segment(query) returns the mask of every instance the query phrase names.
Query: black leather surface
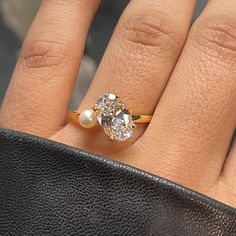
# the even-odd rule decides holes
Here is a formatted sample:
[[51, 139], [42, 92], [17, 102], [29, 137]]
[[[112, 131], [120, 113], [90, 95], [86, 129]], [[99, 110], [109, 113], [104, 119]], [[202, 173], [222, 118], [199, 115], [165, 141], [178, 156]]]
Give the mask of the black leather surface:
[[93, 235], [136, 235], [140, 236], [151, 235], [163, 236], [208, 235], [236, 235], [236, 210], [225, 205], [179, 186], [160, 178], [118, 163], [106, 160], [100, 157], [66, 146], [13, 131], [0, 130], [0, 236], [11, 235]]

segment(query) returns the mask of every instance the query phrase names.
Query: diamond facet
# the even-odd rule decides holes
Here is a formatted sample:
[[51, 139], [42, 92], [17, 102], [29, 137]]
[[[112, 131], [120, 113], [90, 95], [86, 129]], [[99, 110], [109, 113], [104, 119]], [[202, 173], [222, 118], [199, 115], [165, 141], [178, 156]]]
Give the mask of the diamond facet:
[[111, 94], [106, 94], [99, 98], [95, 106], [97, 114], [97, 118], [98, 122], [104, 130], [107, 135], [112, 139], [118, 141], [124, 141], [128, 139], [132, 136], [133, 132], [133, 128], [134, 126], [131, 114], [125, 106], [120, 100], [117, 95]]

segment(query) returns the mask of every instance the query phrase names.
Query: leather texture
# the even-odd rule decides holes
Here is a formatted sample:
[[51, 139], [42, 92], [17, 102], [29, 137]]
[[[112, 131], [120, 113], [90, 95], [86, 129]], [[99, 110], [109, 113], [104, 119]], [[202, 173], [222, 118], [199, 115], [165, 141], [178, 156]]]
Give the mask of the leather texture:
[[24, 235], [53, 235], [57, 236], [78, 235], [104, 236], [121, 235], [144, 236], [149, 235], [162, 236], [175, 236], [236, 235], [236, 210], [221, 203], [161, 178], [131, 167], [67, 146], [40, 138], [10, 130], [0, 130], [0, 236], [15, 235], [19, 236]]

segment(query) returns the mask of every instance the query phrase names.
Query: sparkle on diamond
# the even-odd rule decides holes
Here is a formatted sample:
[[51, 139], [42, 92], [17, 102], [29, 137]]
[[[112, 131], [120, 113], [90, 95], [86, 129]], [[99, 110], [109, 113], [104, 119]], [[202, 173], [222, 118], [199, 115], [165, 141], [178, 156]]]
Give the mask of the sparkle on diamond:
[[100, 125], [101, 125], [105, 132], [111, 139], [119, 141], [124, 141], [128, 139], [132, 136], [133, 132], [133, 122], [132, 117], [130, 113], [125, 106], [116, 95], [112, 94], [105, 94], [105, 95], [99, 98], [97, 102], [95, 107], [96, 107], [98, 113], [97, 118]]
[[115, 96], [117, 95], [111, 94], [105, 94], [105, 95], [99, 98], [96, 104], [96, 108], [104, 115], [102, 116], [114, 116], [118, 110], [123, 110], [124, 108], [124, 104]]

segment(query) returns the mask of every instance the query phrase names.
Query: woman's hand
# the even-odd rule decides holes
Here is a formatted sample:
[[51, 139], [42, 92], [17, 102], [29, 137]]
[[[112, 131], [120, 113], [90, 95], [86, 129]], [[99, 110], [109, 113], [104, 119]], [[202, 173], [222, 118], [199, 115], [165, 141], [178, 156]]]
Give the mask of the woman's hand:
[[78, 111], [90, 108], [103, 93], [111, 92], [119, 94], [132, 113], [149, 114], [155, 113], [148, 127], [140, 126], [135, 131], [135, 135], [129, 142], [119, 143], [111, 141], [101, 129], [85, 129], [76, 127], [67, 122], [68, 106], [86, 41], [88, 29], [99, 4], [99, 0], [45, 0], [27, 36], [9, 88], [0, 111], [0, 126], [31, 133], [90, 151], [101, 154], [171, 180], [236, 207], [236, 143], [228, 153], [236, 122], [236, 0], [211, 0], [199, 18], [189, 30], [195, 4], [195, 0], [134, 0], [130, 2], [119, 22], [91, 86]]

